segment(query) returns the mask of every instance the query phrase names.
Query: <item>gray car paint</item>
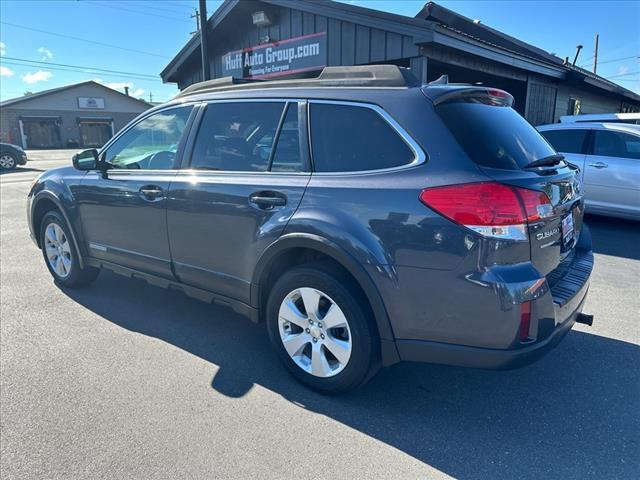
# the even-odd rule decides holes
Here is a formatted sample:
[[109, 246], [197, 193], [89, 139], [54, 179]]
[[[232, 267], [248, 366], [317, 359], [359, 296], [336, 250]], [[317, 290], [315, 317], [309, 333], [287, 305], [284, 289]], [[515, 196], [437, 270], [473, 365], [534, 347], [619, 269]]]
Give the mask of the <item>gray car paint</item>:
[[[334, 175], [311, 174], [291, 175], [191, 171], [179, 150], [175, 170], [126, 172], [123, 179], [117, 171], [82, 173], [68, 168], [47, 172], [39, 178], [29, 195], [29, 226], [35, 233], [39, 201], [53, 198], [74, 229], [81, 255], [97, 265], [117, 264], [139, 273], [215, 293], [259, 313], [262, 292], [270, 286], [261, 283], [261, 274], [281, 252], [294, 245], [321, 251], [341, 262], [360, 283], [372, 306], [382, 342], [383, 363], [389, 364], [401, 358], [493, 367], [510, 365], [513, 350], [529, 354], [533, 348], [517, 344], [520, 302], [534, 300], [533, 321], [539, 345], [544, 346], [561, 324], [570, 327], [584, 299], [588, 282], [576, 293], [571, 312], [557, 309], [548, 285], [530, 292], [555, 265], [549, 258], [560, 257], [556, 247], [545, 252], [546, 257], [536, 260], [531, 242], [511, 242], [481, 238], [424, 206], [418, 199], [422, 188], [499, 179], [507, 183], [530, 185], [541, 180], [530, 174], [486, 171], [470, 161], [443, 124], [435, 116], [432, 105], [418, 88], [348, 89], [314, 88], [240, 91], [193, 95], [146, 113], [131, 124], [149, 114], [171, 105], [240, 98], [314, 99], [365, 102], [383, 107], [428, 155], [426, 163], [392, 171]], [[264, 213], [247, 202], [252, 192], [276, 191], [287, 197], [286, 207]], [[416, 355], [416, 351], [437, 352], [441, 345], [452, 345], [473, 353], [468, 360], [451, 360], [450, 355]], [[169, 192], [162, 202], [147, 203], [137, 194], [140, 186], [156, 184]], [[561, 209], [581, 204], [580, 194], [554, 202]], [[510, 352], [494, 361], [481, 360], [495, 350]], [[566, 169], [555, 179], [562, 183], [573, 174]], [[112, 246], [105, 251], [88, 247], [92, 244]], [[185, 131], [188, 145], [194, 135]]]

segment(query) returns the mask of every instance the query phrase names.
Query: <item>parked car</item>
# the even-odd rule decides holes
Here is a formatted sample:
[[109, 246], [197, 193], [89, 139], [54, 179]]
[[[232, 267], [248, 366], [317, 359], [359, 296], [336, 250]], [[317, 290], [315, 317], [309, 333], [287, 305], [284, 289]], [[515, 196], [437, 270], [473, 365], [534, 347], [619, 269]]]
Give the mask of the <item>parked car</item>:
[[27, 162], [27, 155], [21, 147], [16, 145], [5, 143], [0, 143], [0, 170], [12, 170], [18, 165], [25, 165]]
[[589, 114], [570, 115], [560, 116], [560, 123], [590, 122], [622, 123], [631, 124], [640, 124], [640, 112], [633, 113], [611, 113]]
[[45, 172], [32, 187], [28, 197], [28, 224], [55, 282], [69, 288], [91, 283], [102, 268], [181, 290], [194, 297], [227, 305], [257, 321], [266, 321], [269, 337], [282, 362], [300, 382], [323, 392], [341, 392], [359, 386], [383, 366], [406, 360], [486, 368], [511, 368], [531, 362], [558, 343], [576, 321], [590, 323], [590, 317], [581, 313], [593, 264], [590, 232], [582, 221], [584, 204], [574, 171], [512, 107], [513, 97], [504, 91], [476, 86], [447, 84], [444, 80], [422, 87], [404, 70], [394, 66], [327, 67], [318, 78], [237, 84], [228, 78], [192, 85], [172, 101], [142, 114], [100, 150], [87, 150], [74, 157], [73, 166]]
[[540, 132], [558, 152], [565, 156], [567, 161], [580, 167], [580, 180], [583, 185], [587, 212], [623, 218], [640, 220], [640, 125], [600, 123], [570, 123], [548, 125], [537, 127]]

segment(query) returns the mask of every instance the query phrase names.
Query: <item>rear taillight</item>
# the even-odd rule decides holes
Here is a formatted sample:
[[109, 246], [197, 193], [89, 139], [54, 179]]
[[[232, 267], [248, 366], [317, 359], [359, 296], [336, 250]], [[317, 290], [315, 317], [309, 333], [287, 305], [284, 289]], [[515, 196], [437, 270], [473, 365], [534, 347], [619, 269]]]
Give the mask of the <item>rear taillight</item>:
[[551, 202], [545, 193], [494, 182], [484, 182], [431, 188], [423, 190], [420, 195], [420, 200], [426, 205], [449, 219], [470, 229], [484, 236], [515, 240], [527, 240], [527, 224], [550, 216], [553, 212]]

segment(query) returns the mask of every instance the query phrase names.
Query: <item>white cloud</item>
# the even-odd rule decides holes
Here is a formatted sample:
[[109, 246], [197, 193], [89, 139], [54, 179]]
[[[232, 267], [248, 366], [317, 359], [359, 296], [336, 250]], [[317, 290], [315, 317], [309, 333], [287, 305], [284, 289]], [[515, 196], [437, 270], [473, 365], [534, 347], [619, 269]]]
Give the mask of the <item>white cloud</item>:
[[0, 66], [0, 77], [10, 77], [14, 75], [14, 71], [13, 71], [9, 68], [4, 66]]
[[625, 65], [620, 65], [622, 66], [619, 66], [617, 71], [617, 75], [624, 75], [628, 73], [630, 68]]
[[41, 54], [41, 61], [47, 61], [52, 59], [53, 58], [53, 54], [50, 50], [43, 47], [39, 47], [41, 48], [38, 48], [37, 52]]
[[47, 81], [52, 78], [53, 74], [51, 73], [53, 72], [40, 70], [33, 73], [29, 72], [22, 77], [23, 82], [30, 84], [34, 84], [43, 81]]
[[145, 90], [141, 88], [134, 89], [134, 82], [104, 82], [99, 79], [92, 79], [95, 81], [107, 87], [118, 91], [124, 93], [125, 86], [129, 88], [129, 95], [136, 98], [142, 96], [145, 92]]
[[129, 89], [132, 89], [134, 85], [133, 82], [98, 82], [109, 88], [123, 92], [125, 87], [129, 87]]
[[0, 42], [0, 56], [2, 56], [6, 55], [6, 44], [4, 42]]

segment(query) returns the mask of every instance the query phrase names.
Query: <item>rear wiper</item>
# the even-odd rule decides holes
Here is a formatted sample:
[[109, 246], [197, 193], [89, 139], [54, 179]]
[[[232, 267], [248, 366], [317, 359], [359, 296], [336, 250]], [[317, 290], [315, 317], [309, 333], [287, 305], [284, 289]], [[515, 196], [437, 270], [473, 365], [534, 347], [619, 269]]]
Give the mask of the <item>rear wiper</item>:
[[565, 157], [560, 154], [553, 154], [531, 162], [527, 164], [522, 168], [526, 169], [547, 166], [552, 166], [558, 164], [563, 161]]

